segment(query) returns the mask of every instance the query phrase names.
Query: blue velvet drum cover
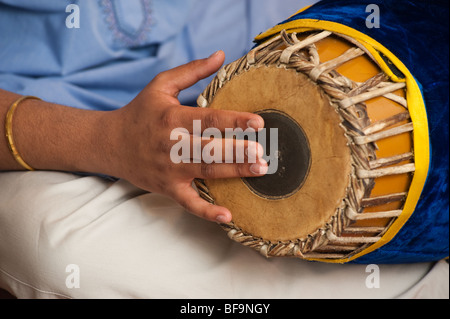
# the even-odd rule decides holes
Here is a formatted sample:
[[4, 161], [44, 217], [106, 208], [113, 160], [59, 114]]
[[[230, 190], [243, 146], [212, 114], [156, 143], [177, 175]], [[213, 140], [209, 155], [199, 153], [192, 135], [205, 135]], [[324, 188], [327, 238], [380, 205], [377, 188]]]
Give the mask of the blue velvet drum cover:
[[[449, 257], [449, 192], [448, 188], [449, 156], [448, 122], [449, 114], [449, 5], [447, 1], [365, 0], [324, 0], [299, 11], [284, 21], [256, 37], [254, 49], [245, 57], [231, 66], [225, 66], [197, 101], [200, 107], [213, 107], [218, 94], [210, 93], [214, 86], [223, 91], [234, 79], [263, 76], [274, 65], [273, 75], [281, 69], [296, 70], [322, 89], [336, 108], [350, 149], [352, 164], [350, 170], [349, 185], [357, 190], [342, 200], [342, 204], [324, 226], [306, 236], [301, 234], [298, 239], [272, 240], [246, 230], [245, 218], [242, 227], [235, 222], [222, 226], [231, 238], [258, 251], [267, 257], [284, 256], [299, 257], [306, 260], [336, 263], [406, 263], [435, 261]], [[353, 113], [363, 113], [370, 100], [382, 96], [404, 106], [404, 112], [380, 120], [370, 119], [360, 126], [360, 117], [353, 123], [351, 117]], [[383, 73], [361, 82], [356, 81], [349, 83], [342, 81], [339, 67], [361, 55], [373, 61]], [[377, 144], [383, 140], [400, 134], [410, 134], [411, 145], [409, 151], [386, 158], [376, 158], [370, 155], [377, 150]], [[323, 64], [315, 50], [324, 38], [341, 38], [353, 48]], [[386, 175], [403, 175], [409, 178], [405, 192], [390, 194], [371, 194], [379, 179]], [[355, 222], [366, 219], [368, 208], [398, 200], [401, 204], [397, 209], [373, 212], [389, 221], [382, 228], [370, 224], [370, 216], [365, 223], [357, 224], [353, 233], [349, 231]], [[208, 181], [196, 181], [200, 194], [211, 202], [227, 206], [213, 190], [215, 184]], [[267, 64], [266, 71], [256, 71], [258, 63]], [[372, 230], [370, 234], [356, 234], [365, 227]], [[316, 156], [311, 142], [311, 161]], [[361, 152], [367, 160], [358, 160]], [[265, 204], [270, 205], [270, 198], [264, 198]], [[302, 117], [293, 113], [288, 118]], [[404, 93], [395, 96], [394, 91]], [[233, 204], [240, 198], [234, 197]], [[357, 189], [361, 184], [363, 191]]]

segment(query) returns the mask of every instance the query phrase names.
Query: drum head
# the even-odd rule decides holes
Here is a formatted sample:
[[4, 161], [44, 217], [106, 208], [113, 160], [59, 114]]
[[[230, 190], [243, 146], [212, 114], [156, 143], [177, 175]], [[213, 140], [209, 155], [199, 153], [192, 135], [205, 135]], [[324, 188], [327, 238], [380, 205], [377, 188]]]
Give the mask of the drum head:
[[210, 104], [210, 108], [242, 111], [259, 113], [265, 120], [266, 128], [278, 128], [278, 170], [273, 174], [255, 178], [216, 180], [208, 180], [204, 181], [215, 204], [227, 207], [232, 212], [234, 226], [249, 235], [273, 242], [294, 240], [305, 237], [314, 232], [329, 221], [342, 204], [345, 197], [351, 170], [351, 157], [344, 131], [340, 124], [342, 120], [328, 97], [320, 87], [303, 74], [294, 70], [271, 66], [252, 67], [244, 72], [235, 76], [218, 90]]

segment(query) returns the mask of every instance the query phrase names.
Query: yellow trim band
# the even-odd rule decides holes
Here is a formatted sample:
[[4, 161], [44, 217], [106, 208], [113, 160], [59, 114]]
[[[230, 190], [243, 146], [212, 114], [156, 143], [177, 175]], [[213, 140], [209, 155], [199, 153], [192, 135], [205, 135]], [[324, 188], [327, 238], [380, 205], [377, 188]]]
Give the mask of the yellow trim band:
[[[396, 76], [382, 58], [379, 52], [381, 52], [386, 56], [397, 66], [399, 64], [403, 65], [399, 59], [397, 58], [380, 43], [364, 34], [350, 27], [335, 22], [307, 19], [301, 19], [288, 22], [282, 25], [278, 25], [255, 37], [257, 42], [277, 34], [284, 30], [290, 33], [295, 32], [305, 32], [319, 29], [326, 30], [352, 37], [363, 45], [376, 61], [376, 62], [380, 67], [390, 78], [392, 80], [396, 82], [405, 82], [405, 80]], [[384, 52], [390, 52], [387, 54]]]
[[[347, 26], [335, 22], [306, 19], [301, 19], [288, 22], [282, 25], [278, 25], [259, 35], [254, 40], [260, 41], [277, 34], [285, 29], [288, 33], [297, 32], [302, 32], [320, 29], [342, 34], [350, 37], [356, 40], [364, 46], [372, 55], [382, 70], [395, 82], [406, 82], [406, 98], [408, 102], [408, 107], [414, 130], [413, 136], [415, 167], [415, 171], [405, 203], [402, 213], [381, 238], [379, 241], [360, 252], [348, 258], [340, 259], [308, 259], [311, 260], [332, 263], [345, 263], [351, 261], [376, 250], [391, 241], [397, 234], [413, 213], [419, 199], [427, 178], [430, 158], [429, 140], [427, 115], [422, 93], [418, 84], [406, 66], [391, 52], [381, 44], [367, 35]], [[404, 79], [396, 76], [382, 58], [379, 52], [383, 54], [402, 72], [405, 77]]]

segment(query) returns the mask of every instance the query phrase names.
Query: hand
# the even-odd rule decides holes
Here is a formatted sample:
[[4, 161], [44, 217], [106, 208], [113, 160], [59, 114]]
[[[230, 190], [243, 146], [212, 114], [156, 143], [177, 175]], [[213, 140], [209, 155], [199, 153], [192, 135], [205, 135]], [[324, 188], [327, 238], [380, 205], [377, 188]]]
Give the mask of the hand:
[[213, 205], [202, 199], [192, 187], [193, 178], [205, 178], [203, 179], [261, 176], [267, 172], [267, 163], [261, 158], [263, 150], [259, 143], [243, 142], [249, 150], [254, 150], [252, 154], [257, 155], [258, 159], [254, 164], [248, 162], [240, 163], [183, 163], [176, 164], [171, 161], [170, 150], [177, 141], [170, 140], [170, 134], [174, 128], [185, 128], [192, 134], [193, 120], [201, 120], [202, 130], [209, 127], [215, 127], [223, 132], [225, 128], [240, 128], [244, 130], [250, 127], [256, 129], [264, 127], [264, 121], [258, 114], [190, 107], [181, 105], [177, 98], [179, 92], [216, 72], [224, 62], [224, 54], [221, 50], [206, 59], [197, 60], [162, 73], [155, 77], [134, 100], [120, 110], [114, 111], [117, 118], [122, 124], [119, 130], [120, 165], [116, 169], [116, 176], [126, 179], [140, 188], [172, 197], [188, 211], [207, 220], [226, 223], [231, 221], [231, 213], [227, 208]]

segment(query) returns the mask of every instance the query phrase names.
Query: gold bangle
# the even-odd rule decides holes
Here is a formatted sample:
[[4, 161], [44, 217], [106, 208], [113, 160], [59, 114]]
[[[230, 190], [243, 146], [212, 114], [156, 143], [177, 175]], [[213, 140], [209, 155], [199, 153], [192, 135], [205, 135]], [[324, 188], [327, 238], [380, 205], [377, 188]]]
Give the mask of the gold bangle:
[[7, 140], [9, 149], [10, 149], [11, 153], [17, 162], [23, 167], [28, 170], [33, 171], [34, 169], [25, 162], [18, 152], [16, 147], [14, 143], [12, 126], [13, 116], [16, 109], [19, 104], [23, 101], [27, 99], [35, 99], [40, 100], [40, 98], [32, 96], [23, 96], [20, 98], [11, 105], [6, 115], [5, 127], [6, 135]]

